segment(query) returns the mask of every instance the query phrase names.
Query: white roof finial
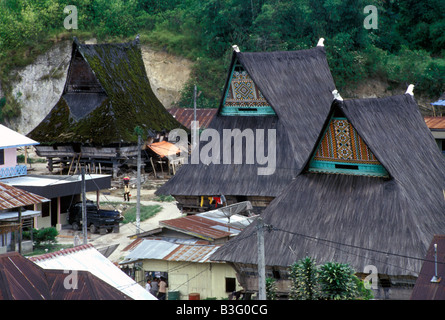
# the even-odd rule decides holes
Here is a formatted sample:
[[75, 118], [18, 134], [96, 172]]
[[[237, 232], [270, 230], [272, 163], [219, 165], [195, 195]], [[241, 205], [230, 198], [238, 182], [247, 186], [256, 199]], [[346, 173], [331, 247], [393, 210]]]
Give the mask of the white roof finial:
[[324, 40], [326, 40], [324, 38], [320, 38], [317, 44], [317, 46], [322, 46], [323, 48], [324, 44]]
[[240, 50], [238, 46], [237, 45], [233, 45], [232, 47], [235, 52], [240, 52]]
[[405, 93], [406, 94], [408, 94], [412, 96], [414, 95], [413, 93], [414, 85], [412, 84], [410, 84], [407, 89]]
[[332, 91], [332, 93], [334, 97], [335, 100], [343, 101], [343, 99], [339, 93], [338, 90], [337, 91], [336, 89]]

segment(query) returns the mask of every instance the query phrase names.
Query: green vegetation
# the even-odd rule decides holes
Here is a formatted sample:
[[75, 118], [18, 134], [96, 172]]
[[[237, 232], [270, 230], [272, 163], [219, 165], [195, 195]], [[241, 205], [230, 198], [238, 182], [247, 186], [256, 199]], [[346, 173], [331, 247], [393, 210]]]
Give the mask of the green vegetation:
[[290, 266], [290, 276], [291, 284], [290, 299], [295, 300], [316, 300], [320, 299], [327, 300], [352, 300], [356, 299], [363, 300], [368, 300], [373, 298], [372, 291], [364, 286], [363, 282], [356, 276], [354, 271], [349, 265], [336, 262], [328, 262], [317, 267], [315, 260], [309, 257], [302, 259]]
[[33, 256], [43, 254], [60, 250], [73, 247], [73, 245], [61, 244], [57, 244], [57, 237], [59, 233], [55, 227], [39, 228], [38, 230], [34, 228], [30, 231], [23, 231], [23, 240], [33, 240], [33, 251], [26, 256]]
[[[148, 219], [154, 216], [163, 209], [160, 205], [153, 205], [151, 206], [141, 206], [140, 209], [140, 221], [143, 221]], [[135, 222], [136, 220], [136, 207], [134, 206], [127, 210], [123, 213], [124, 218], [122, 222], [123, 224]]]
[[273, 278], [266, 278], [266, 299], [269, 300], [277, 300], [277, 293], [276, 280]]
[[[326, 50], [334, 78], [339, 89], [353, 88], [357, 84], [370, 78], [387, 79], [391, 86], [415, 84], [417, 93], [436, 98], [444, 91], [445, 60], [442, 53], [445, 47], [444, 19], [445, 3], [440, 0], [393, 0], [389, 1], [373, 0], [254, 0], [250, 1], [238, 0], [167, 0], [163, 1], [153, 0], [80, 0], [75, 2], [78, 12], [78, 30], [67, 30], [62, 26], [66, 16], [63, 12], [64, 7], [73, 3], [67, 0], [0, 0], [0, 79], [6, 100], [2, 102], [4, 113], [12, 116], [16, 107], [8, 83], [12, 80], [10, 72], [12, 68], [29, 64], [36, 55], [43, 52], [62, 39], [97, 37], [99, 41], [119, 42], [134, 38], [139, 33], [141, 42], [186, 57], [195, 61], [190, 82], [185, 88], [179, 106], [191, 106], [194, 83], [202, 93], [199, 99], [199, 107], [216, 107], [219, 101], [231, 55], [231, 45], [236, 44], [244, 51], [294, 50], [313, 47], [320, 37], [326, 38]], [[375, 5], [378, 10], [378, 29], [364, 29], [363, 21], [370, 14], [363, 11], [366, 5]]]

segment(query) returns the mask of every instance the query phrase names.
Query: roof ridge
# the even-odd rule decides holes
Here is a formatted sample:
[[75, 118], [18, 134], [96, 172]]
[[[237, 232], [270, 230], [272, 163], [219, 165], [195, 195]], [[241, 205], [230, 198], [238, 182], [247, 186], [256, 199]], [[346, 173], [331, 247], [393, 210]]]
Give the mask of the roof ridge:
[[62, 256], [71, 254], [89, 249], [95, 247], [90, 243], [88, 243], [71, 248], [63, 249], [53, 252], [43, 254], [38, 256], [30, 257], [29, 260], [34, 261], [41, 261], [56, 258], [59, 256]]

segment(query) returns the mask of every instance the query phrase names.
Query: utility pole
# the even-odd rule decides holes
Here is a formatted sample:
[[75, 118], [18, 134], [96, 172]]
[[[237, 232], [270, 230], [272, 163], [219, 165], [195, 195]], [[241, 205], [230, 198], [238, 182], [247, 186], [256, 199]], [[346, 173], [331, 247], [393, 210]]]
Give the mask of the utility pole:
[[262, 218], [258, 216], [257, 221], [257, 239], [258, 249], [257, 247], [258, 253], [258, 300], [266, 300], [266, 290], [265, 267], [265, 261], [264, 238], [264, 224]]
[[82, 199], [82, 220], [83, 240], [83, 245], [87, 244], [87, 217], [86, 198], [86, 194], [85, 175], [85, 170], [82, 166], [81, 171], [82, 181], [81, 185]]
[[22, 207], [19, 207], [18, 210], [18, 222], [19, 226], [18, 239], [18, 251], [21, 255], [22, 251], [22, 240], [23, 234], [22, 217]]
[[197, 118], [196, 114], [197, 104], [197, 87], [195, 84], [194, 89], [194, 120], [192, 128], [192, 130], [194, 130], [192, 145], [192, 149], [196, 146], [198, 137], [198, 128], [196, 127], [197, 123], [196, 124]]
[[140, 205], [141, 185], [141, 136], [138, 132], [138, 146], [137, 167], [137, 199], [136, 216], [136, 220], [137, 234], [141, 233], [140, 232]]

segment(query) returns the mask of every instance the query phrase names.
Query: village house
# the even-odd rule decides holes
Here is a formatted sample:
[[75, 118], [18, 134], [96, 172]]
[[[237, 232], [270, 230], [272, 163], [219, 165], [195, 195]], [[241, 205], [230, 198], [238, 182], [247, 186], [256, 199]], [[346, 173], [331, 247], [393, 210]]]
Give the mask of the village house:
[[[170, 130], [183, 127], [164, 107], [153, 92], [144, 65], [138, 39], [128, 43], [112, 44], [83, 44], [74, 37], [71, 59], [64, 88], [60, 99], [45, 118], [27, 135], [41, 143], [36, 149], [38, 155], [47, 158], [50, 171], [57, 169], [66, 173], [78, 172], [77, 168], [82, 166], [90, 173], [111, 173], [115, 178], [121, 167], [135, 166], [138, 153], [138, 134], [143, 139], [142, 148], [151, 143], [164, 140]], [[141, 153], [145, 160], [145, 153]]]
[[[24, 221], [28, 229], [50, 227], [55, 227], [60, 231], [63, 225], [67, 223], [67, 212], [70, 206], [80, 200], [81, 188], [81, 175], [46, 175], [28, 174], [26, 156], [25, 164], [18, 164], [17, 160], [18, 148], [28, 148], [37, 146], [39, 143], [21, 134], [0, 124], [0, 163], [0, 182], [4, 184], [19, 189], [14, 193], [19, 197], [25, 197], [26, 194], [32, 194], [40, 196], [44, 201], [19, 205], [10, 208], [17, 208], [21, 206], [28, 210], [34, 211], [32, 220], [28, 214], [23, 215], [27, 217]], [[96, 191], [96, 202], [99, 198], [99, 191], [111, 187], [111, 175], [89, 174], [85, 176], [85, 184], [87, 192]]]
[[0, 125], [0, 179], [13, 177], [22, 176], [27, 174], [27, 168], [26, 164], [18, 164], [17, 159], [17, 148], [26, 148], [32, 146], [38, 145], [39, 143], [3, 125]]
[[[232, 158], [230, 164], [200, 163], [195, 164], [190, 161], [182, 166], [170, 180], [157, 190], [156, 195], [171, 195], [178, 201], [178, 205], [186, 214], [209, 210], [209, 199], [225, 197], [228, 204], [249, 200], [257, 213], [266, 207], [292, 180], [303, 166], [312, 149], [330, 109], [332, 98], [331, 92], [336, 88], [328, 65], [324, 46], [321, 40], [316, 47], [305, 50], [281, 52], [241, 52], [235, 45], [219, 108], [208, 128], [216, 130], [222, 139], [225, 130], [237, 129], [240, 133], [236, 140], [246, 130], [260, 129], [276, 133], [276, 163], [273, 174], [259, 175], [257, 170], [264, 165], [258, 162], [251, 164], [246, 161], [246, 141], [239, 150], [233, 142], [228, 149], [220, 152], [228, 151]], [[269, 136], [266, 132], [263, 144], [267, 150]], [[233, 158], [242, 154], [241, 163], [234, 163]], [[200, 142], [200, 151], [207, 147], [206, 143]]]
[[225, 263], [212, 262], [208, 258], [221, 246], [215, 245], [202, 244], [196, 240], [186, 240], [142, 239], [136, 246], [119, 264], [125, 271], [126, 267], [134, 269], [132, 273], [136, 281], [142, 284], [148, 279], [153, 279], [163, 277], [167, 279], [168, 287], [167, 300], [203, 300], [211, 298], [222, 299], [226, 299], [235, 292], [242, 289], [237, 282], [235, 271], [231, 266]]
[[[368, 276], [369, 266], [378, 273], [378, 287], [375, 298], [408, 299], [422, 266], [422, 260], [434, 235], [443, 232], [445, 225], [443, 213], [445, 209], [445, 160], [423, 118], [411, 92], [405, 94], [382, 98], [344, 100], [337, 96], [310, 153], [294, 179], [287, 187], [261, 214], [264, 223], [270, 227], [265, 232], [265, 260], [268, 276], [274, 277], [282, 294], [288, 293], [288, 266], [307, 256], [314, 258], [318, 264], [333, 261], [349, 264], [359, 275]], [[256, 232], [256, 226], [251, 225], [211, 256], [211, 261], [224, 261], [234, 266], [243, 289], [254, 292], [258, 290], [256, 237], [249, 237]]]
[[60, 270], [70, 271], [64, 276], [75, 275], [81, 271], [88, 272], [116, 290], [121, 292], [121, 294], [135, 300], [155, 300], [157, 299], [126, 274], [120, 270], [120, 268], [110, 261], [91, 244], [86, 244], [71, 248], [32, 257], [28, 259], [45, 270]]
[[23, 231], [31, 231], [34, 225], [34, 219], [41, 214], [41, 208], [42, 204], [46, 203], [50, 200], [40, 196], [8, 185], [0, 182], [0, 253], [4, 253], [12, 251], [17, 251], [21, 253], [27, 253], [32, 252], [33, 248], [32, 240], [23, 241]]
[[168, 280], [168, 299], [174, 300], [203, 299], [213, 298], [220, 299], [232, 298], [234, 293], [242, 290], [237, 281], [235, 270], [229, 265], [225, 263], [215, 263], [209, 260], [209, 256], [213, 253], [224, 243], [238, 234], [257, 217], [250, 215], [253, 206], [248, 202], [244, 202], [198, 214], [169, 220], [160, 221], [159, 228], [138, 234], [136, 240], [124, 250], [129, 252], [120, 263], [121, 267], [139, 283], [143, 285], [147, 279], [152, 279], [162, 276]]

